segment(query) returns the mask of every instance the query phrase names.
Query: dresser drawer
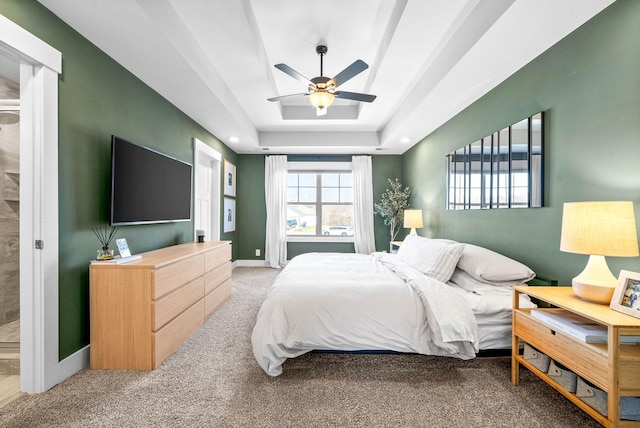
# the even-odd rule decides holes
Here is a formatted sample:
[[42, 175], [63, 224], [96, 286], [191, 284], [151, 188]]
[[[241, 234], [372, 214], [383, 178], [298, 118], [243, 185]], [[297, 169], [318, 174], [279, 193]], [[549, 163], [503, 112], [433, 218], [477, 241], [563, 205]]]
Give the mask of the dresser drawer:
[[212, 291], [206, 295], [204, 299], [205, 303], [205, 319], [215, 312], [222, 304], [228, 300], [231, 295], [232, 290], [231, 285], [231, 279], [229, 278]]
[[152, 308], [153, 318], [154, 322], [152, 328], [153, 331], [157, 331], [169, 322], [204, 296], [204, 278], [200, 277], [164, 296], [153, 303]]
[[204, 301], [201, 299], [173, 320], [158, 331], [153, 333], [154, 351], [155, 349], [153, 369], [156, 368], [182, 344], [185, 340], [191, 336], [204, 321]]
[[[553, 359], [559, 362], [581, 376], [589, 380], [601, 388], [607, 391], [608, 379], [608, 362], [607, 353], [597, 347], [567, 336], [556, 329], [548, 327], [540, 321], [521, 311], [516, 311], [514, 321], [514, 334]], [[570, 360], [565, 356], [570, 356]]]
[[228, 261], [222, 265], [217, 267], [210, 271], [205, 274], [205, 294], [207, 294], [216, 288], [221, 284], [228, 280], [230, 280], [232, 271], [231, 266], [231, 262]]
[[204, 259], [202, 253], [157, 269], [152, 272], [154, 278], [152, 292], [152, 299], [156, 299], [197, 278], [203, 275], [204, 271]]
[[221, 265], [226, 262], [231, 260], [231, 245], [223, 245], [205, 253], [204, 255], [205, 261], [205, 272], [208, 272], [213, 269]]

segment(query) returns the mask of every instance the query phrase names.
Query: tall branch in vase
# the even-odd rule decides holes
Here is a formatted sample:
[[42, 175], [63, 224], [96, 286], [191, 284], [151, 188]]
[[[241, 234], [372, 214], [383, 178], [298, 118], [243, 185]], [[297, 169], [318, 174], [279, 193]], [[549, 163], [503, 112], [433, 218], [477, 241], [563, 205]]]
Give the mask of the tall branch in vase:
[[409, 207], [409, 199], [411, 192], [408, 186], [404, 188], [397, 178], [394, 181], [387, 179], [389, 186], [383, 193], [379, 203], [374, 204], [374, 213], [382, 217], [385, 225], [390, 227], [390, 240], [394, 241], [403, 223], [404, 214], [404, 210]]

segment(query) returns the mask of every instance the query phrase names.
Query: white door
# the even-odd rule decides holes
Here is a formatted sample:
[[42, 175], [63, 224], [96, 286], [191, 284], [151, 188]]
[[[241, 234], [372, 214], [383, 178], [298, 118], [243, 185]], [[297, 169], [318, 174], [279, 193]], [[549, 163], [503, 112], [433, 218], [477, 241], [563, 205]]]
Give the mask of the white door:
[[194, 139], [195, 164], [194, 179], [195, 183], [194, 186], [194, 235], [196, 230], [204, 230], [205, 241], [215, 241], [220, 239], [219, 198], [220, 200], [220, 168], [221, 154], [197, 139]]
[[20, 333], [21, 342], [20, 363], [20, 377], [21, 391], [29, 393], [43, 392], [82, 368], [68, 364], [59, 361], [58, 342], [58, 247], [58, 75], [62, 69], [62, 54], [0, 14], [0, 54], [20, 65], [20, 98], [21, 102], [20, 135]]
[[204, 231], [205, 240], [211, 240], [212, 222], [212, 209], [211, 211], [213, 163], [208, 157], [200, 157], [195, 170], [196, 175], [195, 202], [195, 229]]

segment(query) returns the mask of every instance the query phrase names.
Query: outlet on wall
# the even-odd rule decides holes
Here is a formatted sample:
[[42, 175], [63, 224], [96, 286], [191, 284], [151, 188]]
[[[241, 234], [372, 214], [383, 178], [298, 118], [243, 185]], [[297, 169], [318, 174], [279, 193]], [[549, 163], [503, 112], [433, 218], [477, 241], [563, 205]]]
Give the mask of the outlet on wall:
[[261, 250], [260, 249], [256, 249], [255, 252], [255, 256], [258, 257], [260, 256], [261, 252]]

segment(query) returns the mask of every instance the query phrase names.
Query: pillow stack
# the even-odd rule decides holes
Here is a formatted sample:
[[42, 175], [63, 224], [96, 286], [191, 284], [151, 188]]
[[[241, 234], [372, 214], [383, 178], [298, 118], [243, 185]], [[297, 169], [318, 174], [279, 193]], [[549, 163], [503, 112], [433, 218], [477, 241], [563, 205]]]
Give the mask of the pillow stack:
[[485, 248], [470, 244], [465, 244], [445, 239], [434, 239], [426, 238], [415, 235], [408, 235], [400, 247], [397, 254], [402, 260], [428, 276], [443, 282], [450, 281], [469, 291], [475, 291], [483, 287], [490, 286], [510, 287], [514, 285], [522, 284], [534, 278], [535, 273], [525, 265], [510, 258]]

